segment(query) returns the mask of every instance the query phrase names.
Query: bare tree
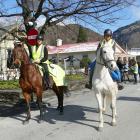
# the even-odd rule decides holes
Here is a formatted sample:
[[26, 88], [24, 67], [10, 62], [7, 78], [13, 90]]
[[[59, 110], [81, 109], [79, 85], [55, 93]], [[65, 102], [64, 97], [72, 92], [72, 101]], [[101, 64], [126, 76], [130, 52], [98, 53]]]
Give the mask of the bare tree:
[[[7, 17], [14, 17], [18, 16], [23, 18], [23, 22], [25, 26], [27, 32], [27, 28], [26, 23], [29, 21], [36, 21], [41, 15], [45, 17], [45, 22], [43, 26], [41, 27], [40, 32], [41, 34], [45, 34], [46, 28], [52, 26], [56, 25], [57, 23], [62, 22], [66, 19], [72, 17], [76, 20], [81, 20], [79, 21], [85, 22], [94, 26], [91, 21], [95, 21], [95, 20], [100, 22], [109, 24], [114, 22], [119, 18], [117, 17], [112, 16], [113, 14], [114, 13], [120, 10], [133, 4], [135, 4], [135, 0], [15, 0], [16, 4], [14, 8], [18, 8], [17, 12], [12, 12], [12, 11], [8, 13], [6, 9], [6, 5], [3, 5], [3, 8], [1, 8], [0, 13], [0, 18]], [[15, 36], [20, 39], [15, 33], [12, 33], [13, 36]], [[5, 0], [0, 0], [1, 4], [3, 1], [3, 4]]]

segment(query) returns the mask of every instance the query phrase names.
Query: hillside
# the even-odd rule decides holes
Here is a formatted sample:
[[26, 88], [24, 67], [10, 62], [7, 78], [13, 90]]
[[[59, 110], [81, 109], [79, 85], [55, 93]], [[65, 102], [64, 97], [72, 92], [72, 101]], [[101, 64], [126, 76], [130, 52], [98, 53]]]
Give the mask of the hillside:
[[127, 49], [136, 48], [140, 48], [140, 21], [138, 21], [136, 22], [131, 24], [120, 28], [113, 33], [113, 35], [115, 39], [123, 48], [125, 50], [127, 46]]
[[[98, 41], [103, 37], [101, 35], [97, 33], [90, 29], [89, 29], [77, 24], [68, 24], [70, 25], [63, 26], [58, 25], [50, 27], [47, 28], [45, 37], [44, 42], [45, 43], [52, 45], [56, 45], [56, 41], [57, 39], [61, 39], [63, 40], [63, 44], [66, 44], [77, 43], [78, 38], [79, 34], [79, 32], [82, 28], [82, 31], [86, 37], [86, 41], [83, 42], [87, 42]], [[14, 25], [5, 26], [4, 28], [8, 30], [15, 30], [16, 32], [17, 28], [16, 24], [12, 24]], [[3, 37], [1, 36], [6, 35], [4, 31], [0, 31], [0, 37]], [[0, 27], [4, 27], [1, 25], [0, 23]], [[37, 29], [40, 30], [40, 29], [41, 28]], [[10, 37], [11, 39], [11, 36]]]
[[[52, 45], [56, 45], [56, 40], [59, 38], [63, 40], [63, 44], [65, 44], [76, 43], [77, 41], [78, 36], [79, 32], [80, 25], [76, 24], [70, 24], [66, 26], [62, 26], [58, 25], [53, 27], [48, 28], [46, 32], [46, 39], [48, 43], [48, 44]], [[87, 28], [83, 27], [82, 28], [86, 34], [87, 38], [87, 41], [96, 41], [101, 39], [102, 37], [101, 35]]]

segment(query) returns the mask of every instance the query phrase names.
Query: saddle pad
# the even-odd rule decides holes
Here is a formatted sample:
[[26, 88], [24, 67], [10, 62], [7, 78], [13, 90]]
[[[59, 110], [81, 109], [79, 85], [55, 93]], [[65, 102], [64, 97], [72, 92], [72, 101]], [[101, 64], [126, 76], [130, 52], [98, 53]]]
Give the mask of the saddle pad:
[[[59, 65], [53, 64], [46, 64], [48, 65], [49, 75], [52, 76], [53, 79], [56, 85], [57, 86], [61, 86], [65, 85], [65, 72]], [[40, 73], [43, 78], [43, 68], [39, 65], [36, 64], [36, 66], [37, 66]]]
[[54, 81], [57, 86], [61, 86], [65, 85], [65, 72], [59, 65], [53, 64], [48, 64], [48, 67], [50, 76], [52, 76]]

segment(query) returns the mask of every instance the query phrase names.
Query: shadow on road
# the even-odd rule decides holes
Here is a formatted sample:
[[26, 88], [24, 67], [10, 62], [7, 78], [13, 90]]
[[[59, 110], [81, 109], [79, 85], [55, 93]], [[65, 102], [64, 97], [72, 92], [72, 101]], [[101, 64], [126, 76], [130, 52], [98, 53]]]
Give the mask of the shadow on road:
[[[98, 123], [99, 121], [92, 119], [88, 119], [86, 118], [86, 114], [84, 113], [89, 112], [93, 113], [93, 119], [95, 114], [95, 113], [99, 113], [97, 112], [97, 108], [92, 108], [83, 106], [75, 105], [66, 105], [64, 110], [64, 115], [59, 115], [59, 114], [56, 110], [55, 108], [48, 108], [46, 109], [46, 113], [44, 115], [44, 121], [49, 122], [47, 123], [54, 124], [58, 122], [56, 121], [64, 121], [69, 123], [67, 124], [74, 123], [75, 123], [91, 127], [97, 130], [98, 130], [98, 127], [93, 124], [94, 122]], [[110, 125], [110, 123], [108, 122], [104, 122], [106, 123]], [[108, 116], [110, 115], [104, 114]]]
[[[94, 115], [96, 115], [96, 119], [97, 117], [97, 108], [85, 107], [86, 106], [72, 105], [66, 105], [64, 108], [64, 115], [59, 115], [59, 112], [54, 108], [44, 106], [44, 121], [51, 124], [56, 124], [58, 120], [59, 121], [63, 121], [67, 122], [66, 125], [69, 124], [74, 123], [83, 125], [91, 127], [97, 130], [98, 130], [98, 127], [94, 125], [95, 121], [97, 126], [99, 121], [92, 119], [87, 119], [86, 116], [86, 112], [90, 112], [93, 113], [93, 118], [95, 117]], [[25, 118], [25, 115], [22, 114], [26, 112], [26, 106], [24, 101], [19, 101], [21, 102], [14, 105], [0, 105], [0, 117], [10, 117], [14, 119], [18, 120], [22, 122]], [[38, 110], [37, 106], [36, 105], [32, 105], [31, 108], [31, 114], [32, 116], [32, 111], [37, 110]], [[31, 118], [31, 120], [33, 120], [37, 121], [39, 116], [39, 113], [35, 118]], [[111, 116], [107, 114], [103, 114], [105, 115], [110, 117]], [[110, 123], [109, 122], [105, 122], [105, 123], [110, 125]]]
[[[0, 103], [0, 117], [10, 117], [25, 113], [26, 111], [26, 107], [25, 100], [21, 99], [20, 98], [19, 102], [13, 104], [11, 103]], [[31, 110], [33, 111], [34, 110], [38, 110], [36, 103], [34, 102], [35, 103], [31, 103]]]
[[15, 104], [9, 103], [1, 103], [0, 106], [0, 117], [8, 117], [20, 114], [24, 112], [25, 112], [25, 104], [23, 100], [21, 100], [21, 101]]
[[124, 96], [120, 96], [117, 100], [130, 101], [135, 101], [140, 102], [140, 97], [130, 97]]

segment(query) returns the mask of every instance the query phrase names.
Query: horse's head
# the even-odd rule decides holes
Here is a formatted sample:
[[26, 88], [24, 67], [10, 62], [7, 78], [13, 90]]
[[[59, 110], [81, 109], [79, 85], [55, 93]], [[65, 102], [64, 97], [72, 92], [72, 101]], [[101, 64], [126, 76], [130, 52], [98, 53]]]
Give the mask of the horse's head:
[[98, 57], [98, 60], [100, 57], [100, 62], [102, 63], [107, 67], [112, 70], [115, 70], [117, 67], [116, 62], [114, 56], [114, 51], [112, 47], [102, 47], [103, 48], [100, 48], [98, 55], [97, 53]]
[[15, 44], [12, 54], [13, 58], [13, 62], [14, 66], [19, 68], [21, 64], [22, 63], [26, 62], [27, 59], [26, 58], [25, 50], [23, 46], [23, 44]]

